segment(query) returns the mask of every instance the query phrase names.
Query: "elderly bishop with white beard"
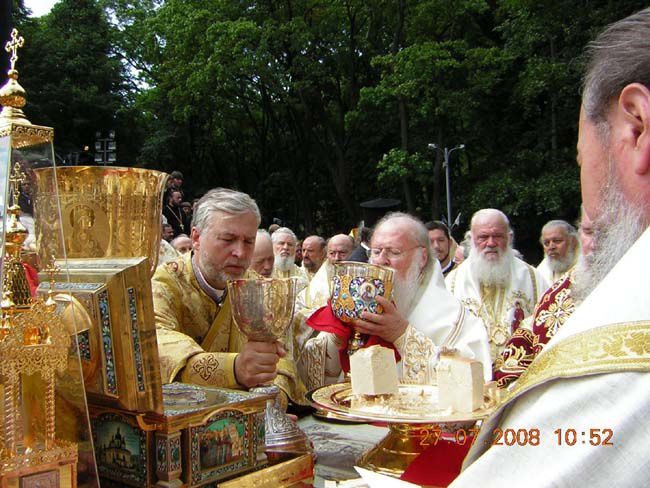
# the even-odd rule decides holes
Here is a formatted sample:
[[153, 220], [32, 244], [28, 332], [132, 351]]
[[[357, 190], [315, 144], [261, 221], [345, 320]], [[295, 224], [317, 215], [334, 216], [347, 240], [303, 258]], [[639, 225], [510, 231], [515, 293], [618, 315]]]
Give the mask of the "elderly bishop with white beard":
[[460, 266], [447, 275], [446, 282], [448, 288], [474, 315], [482, 320], [487, 330], [493, 363], [501, 353], [507, 341], [525, 318], [532, 314], [536, 303], [549, 285], [533, 267], [514, 256], [512, 248], [512, 233], [507, 215], [497, 209], [483, 209], [476, 212], [471, 219], [471, 249], [469, 258]]
[[[485, 327], [478, 318], [467, 312], [459, 301], [446, 290], [439, 262], [432, 253], [426, 227], [416, 217], [403, 213], [391, 213], [378, 222], [372, 237], [369, 261], [374, 264], [390, 267], [395, 271], [393, 294], [394, 303], [381, 296], [376, 297], [377, 303], [383, 307], [383, 314], [363, 312], [361, 319], [355, 320], [353, 325], [359, 332], [377, 337], [393, 344], [402, 359], [399, 364], [403, 382], [424, 384], [436, 381], [434, 370], [442, 348], [455, 349], [459, 355], [482, 361], [485, 380], [491, 379], [491, 360]], [[309, 388], [337, 381], [341, 373], [339, 354], [346, 346], [338, 336], [330, 332], [322, 332], [307, 342], [302, 362], [309, 372]], [[309, 325], [313, 325], [312, 317], [306, 320]]]

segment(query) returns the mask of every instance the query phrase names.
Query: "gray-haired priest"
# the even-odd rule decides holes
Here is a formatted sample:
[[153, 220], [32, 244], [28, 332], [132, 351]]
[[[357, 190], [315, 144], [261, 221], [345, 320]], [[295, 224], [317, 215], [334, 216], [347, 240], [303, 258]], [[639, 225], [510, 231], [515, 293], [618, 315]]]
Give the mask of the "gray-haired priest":
[[[417, 218], [403, 213], [392, 213], [383, 218], [376, 226], [371, 242], [370, 263], [388, 266], [395, 270], [393, 294], [394, 304], [380, 296], [376, 299], [384, 310], [383, 314], [364, 313], [354, 324], [355, 329], [393, 344], [400, 355], [402, 381], [413, 383], [427, 383], [435, 380], [433, 373], [442, 347], [454, 348], [463, 356], [476, 359], [482, 362], [486, 381], [491, 379], [491, 360], [485, 327], [480, 320], [465, 311], [460, 302], [446, 290], [438, 260], [433, 257], [426, 228]], [[340, 338], [329, 332], [320, 332], [317, 336], [308, 340], [303, 351], [301, 364], [308, 389], [338, 381], [341, 371], [338, 351], [342, 344]]]
[[226, 280], [257, 275], [252, 271], [247, 271], [253, 254], [260, 215], [256, 202], [246, 194], [226, 189], [219, 188], [209, 191], [198, 203], [194, 215], [191, 233], [193, 252], [157, 268], [152, 281], [155, 317], [163, 383], [176, 381], [232, 388], [250, 387], [273, 381], [294, 403], [305, 404], [304, 387], [298, 377], [294, 363], [280, 344], [248, 341], [242, 336], [232, 318], [229, 298], [226, 292]]

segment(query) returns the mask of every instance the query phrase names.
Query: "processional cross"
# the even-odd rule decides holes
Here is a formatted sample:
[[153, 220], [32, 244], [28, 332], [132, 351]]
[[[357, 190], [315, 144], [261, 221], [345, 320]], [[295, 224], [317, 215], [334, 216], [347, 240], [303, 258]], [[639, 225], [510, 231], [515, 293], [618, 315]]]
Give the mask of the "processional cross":
[[19, 48], [23, 47], [24, 43], [24, 39], [22, 36], [18, 37], [18, 32], [16, 28], [13, 28], [11, 34], [11, 41], [6, 42], [5, 49], [7, 53], [12, 52], [10, 59], [11, 65], [11, 70], [15, 70], [15, 64], [18, 59], [17, 52]]

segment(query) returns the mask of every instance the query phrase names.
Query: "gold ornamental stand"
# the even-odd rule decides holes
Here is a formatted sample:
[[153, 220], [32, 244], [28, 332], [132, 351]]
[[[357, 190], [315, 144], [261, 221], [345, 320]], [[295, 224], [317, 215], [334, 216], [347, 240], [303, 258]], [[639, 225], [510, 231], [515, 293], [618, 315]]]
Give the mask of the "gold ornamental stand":
[[[357, 463], [360, 467], [376, 472], [399, 478], [406, 470], [413, 460], [437, 441], [439, 435], [443, 432], [455, 433], [455, 429], [443, 424], [426, 424], [388, 423], [389, 432], [382, 440], [360, 457]], [[474, 422], [462, 425], [466, 431], [473, 426]]]
[[[14, 28], [4, 50], [11, 53], [8, 80], [0, 89], [0, 215], [2, 220], [0, 230], [2, 294], [0, 315], [0, 488], [32, 488], [39, 487], [76, 488], [80, 472], [87, 486], [97, 486], [94, 459], [90, 448], [88, 418], [76, 344], [60, 317], [58, 307], [51, 293], [41, 298], [35, 297], [35, 267], [51, 263], [53, 252], [31, 262], [27, 255], [34, 257], [45, 242], [38, 239], [34, 232], [31, 200], [38, 196], [32, 186], [35, 169], [54, 167], [53, 128], [31, 124], [22, 110], [26, 103], [25, 91], [18, 82], [18, 72], [15, 68], [18, 49], [24, 45], [24, 40]], [[64, 235], [53, 233], [47, 243], [48, 248], [62, 248]], [[60, 214], [57, 200], [45, 211], [50, 221], [56, 221]], [[58, 270], [52, 265], [49, 270], [50, 278]]]
[[351, 383], [340, 383], [322, 387], [309, 393], [308, 397], [315, 408], [334, 413], [340, 418], [348, 418], [353, 421], [382, 422], [388, 425], [389, 431], [383, 439], [361, 456], [357, 463], [360, 467], [394, 477], [400, 477], [415, 458], [438, 441], [442, 433], [453, 433], [463, 429], [467, 432], [494, 410], [498, 401], [491, 390], [487, 387], [484, 399], [484, 404], [481, 408], [470, 413], [457, 413], [438, 409], [437, 386], [428, 385], [400, 384], [397, 397], [359, 400], [352, 392]]

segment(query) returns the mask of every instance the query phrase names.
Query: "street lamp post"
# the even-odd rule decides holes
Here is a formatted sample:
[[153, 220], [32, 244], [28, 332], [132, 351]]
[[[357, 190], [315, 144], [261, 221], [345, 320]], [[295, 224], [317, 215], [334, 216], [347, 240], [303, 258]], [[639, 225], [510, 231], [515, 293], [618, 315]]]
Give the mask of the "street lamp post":
[[452, 221], [451, 197], [450, 180], [450, 174], [449, 159], [453, 151], [458, 150], [462, 150], [465, 148], [465, 144], [460, 144], [450, 149], [446, 147], [442, 148], [435, 143], [431, 143], [427, 146], [431, 149], [441, 151], [444, 157], [444, 161], [443, 166], [445, 170], [446, 188], [447, 214], [447, 224], [451, 231]]

